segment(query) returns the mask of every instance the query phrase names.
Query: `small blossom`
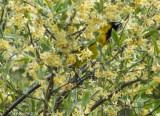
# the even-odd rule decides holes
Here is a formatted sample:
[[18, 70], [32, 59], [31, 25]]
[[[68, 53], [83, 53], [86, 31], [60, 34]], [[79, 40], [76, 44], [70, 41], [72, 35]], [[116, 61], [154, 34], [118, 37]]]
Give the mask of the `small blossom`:
[[82, 60], [89, 59], [92, 54], [92, 53], [89, 49], [86, 49], [82, 50], [83, 51], [79, 54], [75, 54], [78, 56], [78, 59], [84, 61]]
[[54, 53], [46, 52], [40, 55], [40, 56], [43, 61], [43, 63], [49, 66], [56, 67], [60, 66], [61, 65], [61, 61], [58, 55], [57, 55], [53, 52]]

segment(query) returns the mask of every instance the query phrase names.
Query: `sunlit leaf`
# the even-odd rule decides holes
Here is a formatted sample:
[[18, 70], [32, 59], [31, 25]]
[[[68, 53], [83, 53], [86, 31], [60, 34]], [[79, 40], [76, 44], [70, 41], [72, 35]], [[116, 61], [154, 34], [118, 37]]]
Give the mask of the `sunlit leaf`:
[[83, 95], [82, 100], [82, 104], [81, 102], [82, 107], [85, 107], [88, 103], [90, 99], [90, 91], [88, 91]]

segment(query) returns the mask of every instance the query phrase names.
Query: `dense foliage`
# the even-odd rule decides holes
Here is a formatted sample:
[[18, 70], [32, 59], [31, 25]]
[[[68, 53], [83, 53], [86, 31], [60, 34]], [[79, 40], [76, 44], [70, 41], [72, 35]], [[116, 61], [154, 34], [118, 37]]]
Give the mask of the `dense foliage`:
[[[41, 115], [45, 116], [49, 115], [60, 116], [82, 116], [86, 115], [93, 116], [100, 116], [104, 115], [111, 116], [134, 116], [152, 114], [158, 115], [160, 112], [160, 101], [159, 99], [160, 93], [160, 38], [159, 34], [160, 26], [160, 0], [0, 0], [0, 114], [2, 114], [22, 96], [36, 84], [42, 85], [30, 94], [15, 107], [11, 110], [10, 115], [27, 115], [36, 116]], [[121, 22], [122, 26], [117, 31], [112, 31], [112, 37], [107, 45], [103, 48], [98, 44], [99, 55], [93, 60], [90, 59], [91, 52], [86, 47], [94, 42], [100, 34], [97, 30], [112, 21]], [[78, 57], [80, 60], [87, 59], [87, 62], [79, 67], [73, 68], [72, 66], [76, 61]], [[72, 53], [72, 51], [79, 50], [84, 45], [84, 49], [78, 54]]]

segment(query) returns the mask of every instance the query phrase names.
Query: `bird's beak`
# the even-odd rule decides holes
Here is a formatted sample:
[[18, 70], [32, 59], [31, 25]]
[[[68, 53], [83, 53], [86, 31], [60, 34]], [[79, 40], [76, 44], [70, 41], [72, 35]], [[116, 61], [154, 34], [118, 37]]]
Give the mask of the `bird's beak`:
[[115, 26], [121, 26], [123, 24], [119, 22], [117, 22], [116, 21]]

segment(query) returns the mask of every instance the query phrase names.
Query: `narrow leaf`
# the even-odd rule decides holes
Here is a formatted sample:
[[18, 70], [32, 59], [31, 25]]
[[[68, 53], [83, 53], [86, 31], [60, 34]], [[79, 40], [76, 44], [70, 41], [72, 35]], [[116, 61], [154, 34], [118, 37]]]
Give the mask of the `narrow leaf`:
[[52, 11], [52, 6], [50, 4], [48, 0], [45, 0], [48, 6], [52, 13], [53, 9]]
[[121, 47], [123, 43], [125, 38], [125, 34], [124, 32], [120, 40], [119, 44]]
[[0, 98], [3, 103], [3, 97], [1, 91], [0, 93]]
[[100, 43], [97, 43], [97, 50], [98, 50], [101, 55], [102, 53], [102, 47]]
[[152, 35], [157, 32], [159, 31], [157, 30], [152, 30], [144, 34], [145, 37], [148, 37]]
[[102, 11], [103, 10], [103, 6], [104, 2], [103, 0], [100, 0], [100, 11]]
[[82, 107], [85, 107], [88, 103], [90, 99], [90, 91], [87, 91], [83, 97], [82, 100], [82, 104], [81, 102]]
[[3, 33], [1, 25], [0, 28], [0, 38], [3, 38]]
[[31, 111], [34, 112], [35, 112], [35, 108], [36, 104], [35, 106], [35, 100], [31, 100]]
[[90, 98], [91, 99], [93, 99], [100, 91], [101, 90], [97, 90]]
[[7, 34], [3, 36], [6, 38], [22, 38], [22, 36], [15, 34]]
[[57, 11], [58, 10], [60, 6], [61, 0], [57, 0], [59, 1], [57, 2], [54, 10]]
[[155, 38], [151, 36], [151, 39], [153, 43], [155, 52], [158, 56], [159, 53], [159, 50], [156, 39]]
[[18, 60], [15, 61], [20, 62], [25, 62], [29, 61], [29, 58], [22, 58]]
[[41, 110], [43, 102], [41, 101], [40, 101], [37, 106], [36, 111], [37, 112], [39, 112]]
[[120, 39], [119, 41], [118, 36], [115, 30], [113, 29], [112, 28], [112, 33], [111, 34], [115, 44], [119, 47], [120, 41], [119, 43]]

